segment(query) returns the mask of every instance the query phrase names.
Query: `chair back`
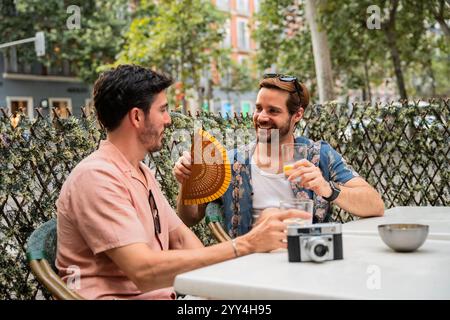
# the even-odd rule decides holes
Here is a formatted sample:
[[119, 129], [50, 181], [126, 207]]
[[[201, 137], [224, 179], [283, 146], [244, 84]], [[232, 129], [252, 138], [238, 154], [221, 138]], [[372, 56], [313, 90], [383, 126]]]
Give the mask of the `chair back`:
[[217, 241], [222, 242], [230, 241], [231, 239], [227, 232], [225, 231], [224, 226], [223, 209], [218, 203], [214, 202], [210, 202], [206, 207], [205, 214], [205, 219], [206, 223], [210, 229]]
[[57, 241], [56, 220], [57, 219], [53, 218], [46, 222], [35, 230], [28, 239], [27, 244], [27, 261], [46, 259], [54, 271], [57, 272], [55, 264], [56, 259]]

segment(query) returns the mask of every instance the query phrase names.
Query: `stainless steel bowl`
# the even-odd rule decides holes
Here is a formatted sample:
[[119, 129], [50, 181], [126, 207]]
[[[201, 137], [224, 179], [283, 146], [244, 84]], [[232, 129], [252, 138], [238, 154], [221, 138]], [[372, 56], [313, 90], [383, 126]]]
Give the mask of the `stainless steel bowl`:
[[410, 252], [418, 249], [425, 241], [428, 235], [429, 229], [429, 225], [413, 224], [385, 224], [378, 226], [378, 231], [383, 241], [387, 246], [396, 251], [401, 252]]

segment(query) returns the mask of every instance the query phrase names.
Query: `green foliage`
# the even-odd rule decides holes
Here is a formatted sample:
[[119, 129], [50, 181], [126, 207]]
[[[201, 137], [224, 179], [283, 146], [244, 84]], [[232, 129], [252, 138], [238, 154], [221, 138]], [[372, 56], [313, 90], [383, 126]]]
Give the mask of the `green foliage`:
[[223, 56], [220, 61], [218, 66], [221, 73], [222, 78], [219, 85], [220, 89], [224, 91], [224, 92], [238, 94], [243, 92], [254, 91], [257, 80], [255, 76], [257, 72], [252, 62], [246, 61], [240, 64], [231, 59], [231, 56]]
[[[378, 105], [354, 104], [350, 110], [346, 106], [336, 104], [316, 105], [308, 108], [298, 130], [298, 134], [303, 134], [314, 140], [325, 140], [342, 153], [347, 162], [381, 193], [387, 208], [394, 206], [450, 206], [450, 171], [448, 166], [450, 147], [450, 100], [430, 101], [427, 106], [419, 107], [418, 103]], [[105, 139], [104, 132], [98, 129], [95, 119], [91, 117], [60, 119], [51, 120], [40, 116], [32, 123], [24, 116], [16, 128], [12, 128], [9, 119], [3, 115], [0, 123], [0, 239], [0, 299], [29, 299], [49, 297], [48, 293], [37, 285], [30, 273], [25, 256], [25, 243], [32, 231], [55, 214], [55, 203], [64, 180], [77, 163], [97, 148], [100, 139]], [[156, 177], [170, 204], [175, 207], [178, 187], [172, 172], [174, 162], [184, 150], [190, 150], [191, 131], [197, 121], [224, 143], [220, 136], [228, 137], [234, 133], [234, 141], [224, 144], [229, 148], [248, 143], [252, 138], [252, 119], [248, 116], [227, 119], [216, 114], [200, 113], [197, 118], [172, 113], [172, 124], [167, 133], [163, 149], [146, 159], [147, 164], [156, 171]], [[215, 243], [204, 221], [193, 229], [206, 246]], [[346, 212], [334, 210], [334, 220], [345, 222], [353, 218]]]
[[[448, 54], [448, 38], [429, 31], [436, 21], [430, 10], [433, 5], [433, 1], [406, 0], [399, 0], [399, 5], [395, 14], [395, 23], [389, 27], [390, 13], [393, 1], [380, 1], [365, 0], [359, 1], [338, 0], [324, 2], [321, 8], [322, 25], [326, 29], [332, 55], [333, 70], [337, 77], [343, 80], [346, 88], [369, 90], [369, 85], [376, 86], [389, 77], [395, 77], [391, 48], [393, 44], [388, 41], [387, 29], [392, 28], [395, 45], [398, 50], [401, 62], [400, 68], [404, 71], [407, 92], [415, 96], [427, 97], [448, 94], [448, 88], [438, 91], [433, 88], [423, 88], [413, 84], [419, 79], [440, 78], [440, 70], [433, 68], [432, 60], [436, 58], [438, 54], [436, 50], [442, 41], [447, 42], [447, 56]], [[367, 20], [371, 14], [366, 12], [368, 7], [376, 4], [380, 8], [381, 22], [380, 29], [368, 29]]]
[[[387, 78], [395, 78], [391, 47], [386, 34], [389, 9], [394, 1], [372, 0], [353, 1], [349, 0], [328, 0], [320, 1], [319, 11], [321, 28], [326, 31], [332, 60], [333, 76], [342, 86], [339, 94], [346, 95], [347, 89], [359, 89], [363, 91], [367, 100], [369, 91], [378, 86]], [[436, 12], [443, 1], [400, 0], [396, 14], [394, 30], [395, 45], [398, 49], [401, 63], [400, 67], [404, 74], [407, 92], [416, 97], [426, 97], [447, 96], [449, 92], [448, 61], [450, 50], [448, 35], [431, 32], [433, 26], [437, 23]], [[287, 35], [285, 8], [295, 2], [291, 0], [262, 0], [260, 13], [256, 17], [258, 27], [254, 35], [260, 46], [257, 56], [258, 65], [261, 71], [273, 66], [280, 72], [298, 75], [305, 81], [311, 81], [312, 96], [314, 96], [316, 81], [310, 31], [307, 27], [306, 19], [303, 14], [304, 10], [304, 1], [299, 1], [300, 23], [303, 27], [291, 37]], [[377, 5], [381, 12], [381, 30], [369, 30], [366, 23], [370, 15], [366, 9], [372, 5]], [[448, 1], [443, 7], [442, 14], [444, 21], [449, 21]]]
[[[176, 79], [182, 82], [185, 90], [194, 89], [202, 106], [203, 95], [200, 80], [210, 69], [213, 64], [218, 65], [220, 58], [224, 62], [230, 51], [220, 47], [225, 33], [223, 26], [227, 15], [220, 11], [208, 0], [197, 0], [183, 1], [167, 0], [159, 2], [157, 6], [151, 6], [149, 1], [144, 1], [139, 5], [141, 14], [133, 20], [126, 35], [126, 42], [120, 54], [116, 64], [125, 63], [134, 63], [151, 67], [155, 66], [160, 70], [170, 74]], [[146, 8], [145, 13], [142, 7]]]
[[292, 4], [293, 0], [282, 0], [276, 1], [262, 0], [260, 6], [260, 12], [256, 14], [255, 19], [258, 24], [258, 28], [254, 31], [253, 36], [259, 45], [259, 49], [257, 53], [257, 62], [260, 70], [265, 70], [274, 66], [279, 72], [296, 75], [304, 82], [310, 83], [309, 87], [313, 95], [316, 87], [316, 80], [311, 39], [309, 29], [305, 27], [306, 23], [306, 18], [302, 15], [304, 27], [302, 28], [291, 37], [286, 35], [285, 20], [285, 8]]
[[[64, 61], [71, 62], [71, 72], [87, 82], [93, 82], [98, 76], [98, 67], [106, 63], [112, 63], [122, 43], [122, 31], [128, 25], [130, 18], [127, 10], [128, 0], [94, 0], [72, 1], [68, 4], [59, 0], [48, 0], [44, 1], [36, 0], [5, 0], [0, 8], [0, 30], [2, 30], [2, 42], [12, 41], [32, 37], [38, 31], [44, 31], [46, 38], [46, 55], [38, 59], [47, 67], [51, 67], [54, 70], [62, 70]], [[18, 46], [18, 64], [32, 63], [36, 58], [33, 44]], [[81, 28], [69, 30], [66, 23], [72, 13], [67, 13], [68, 5], [76, 5], [80, 7], [81, 21]]]
[[35, 228], [55, 214], [55, 203], [64, 180], [70, 171], [79, 161], [96, 148], [96, 141], [100, 138], [100, 133], [92, 122], [85, 119], [72, 118], [62, 121], [57, 121], [53, 123], [48, 119], [40, 117], [34, 122], [30, 123], [27, 118], [23, 118], [15, 129], [12, 128], [7, 117], [0, 117], [1, 140], [0, 149], [0, 184], [1, 188], [0, 197], [1, 219], [2, 223], [0, 229], [0, 268], [5, 271], [0, 272], [0, 299], [30, 299], [36, 295], [36, 283], [31, 280], [25, 257], [25, 244], [27, 238]]

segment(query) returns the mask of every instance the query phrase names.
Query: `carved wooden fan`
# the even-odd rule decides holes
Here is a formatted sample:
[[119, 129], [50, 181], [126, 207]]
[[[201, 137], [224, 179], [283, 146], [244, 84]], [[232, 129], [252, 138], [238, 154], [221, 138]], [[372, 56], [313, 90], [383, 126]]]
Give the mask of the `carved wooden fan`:
[[200, 204], [210, 202], [220, 197], [226, 192], [231, 180], [231, 170], [229, 161], [226, 150], [214, 137], [204, 130], [200, 129], [194, 136], [191, 151], [191, 157], [193, 162], [191, 170], [192, 170], [190, 178], [183, 183], [182, 194], [183, 204], [188, 205]]

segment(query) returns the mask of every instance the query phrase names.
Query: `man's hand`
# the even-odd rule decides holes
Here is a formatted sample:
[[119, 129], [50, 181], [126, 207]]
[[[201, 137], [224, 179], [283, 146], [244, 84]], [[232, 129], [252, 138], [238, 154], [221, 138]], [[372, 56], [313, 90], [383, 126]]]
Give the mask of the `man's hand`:
[[184, 150], [183, 154], [178, 160], [175, 164], [172, 172], [178, 182], [181, 184], [189, 178], [191, 174], [192, 163], [191, 162], [191, 154], [185, 151]]
[[267, 218], [276, 213], [280, 212], [280, 209], [278, 208], [265, 208], [260, 214], [255, 221], [254, 220], [253, 227], [254, 227], [259, 224]]
[[179, 216], [182, 220], [187, 226], [191, 227], [195, 225], [201, 221], [205, 215], [207, 203], [198, 205], [184, 205], [182, 199], [182, 193], [183, 183], [191, 176], [192, 170], [192, 162], [190, 153], [185, 151], [175, 164], [172, 172], [179, 184], [179, 190], [177, 200], [177, 211]]
[[328, 182], [325, 180], [319, 167], [317, 167], [306, 159], [303, 159], [298, 161], [293, 165], [293, 169], [286, 172], [289, 181], [294, 181], [300, 177], [300, 182], [297, 182], [300, 187], [312, 190], [314, 192], [318, 195], [324, 197], [328, 197], [332, 195], [332, 190]]
[[282, 210], [274, 208], [271, 208], [264, 210], [260, 217], [259, 222], [250, 232], [241, 237], [237, 238], [238, 239], [244, 240], [249, 247], [251, 253], [258, 252], [269, 252], [281, 248], [287, 248], [287, 224], [282, 221], [292, 218], [311, 218], [311, 216], [308, 212], [293, 209], [280, 211]]

